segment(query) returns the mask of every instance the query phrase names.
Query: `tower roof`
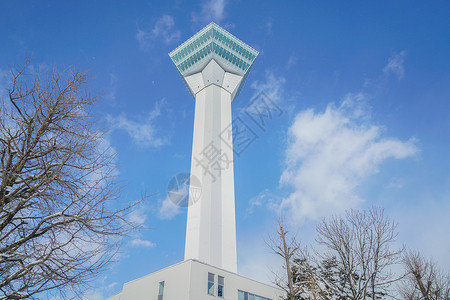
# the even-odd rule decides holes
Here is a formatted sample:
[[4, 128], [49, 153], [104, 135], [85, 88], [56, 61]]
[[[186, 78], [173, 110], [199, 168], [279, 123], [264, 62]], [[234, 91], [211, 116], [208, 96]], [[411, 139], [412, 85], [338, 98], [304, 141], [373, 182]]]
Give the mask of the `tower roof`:
[[185, 77], [198, 72], [213, 58], [228, 72], [243, 76], [248, 72], [258, 54], [258, 52], [216, 24], [212, 22], [174, 50], [168, 54], [176, 66], [180, 74]]

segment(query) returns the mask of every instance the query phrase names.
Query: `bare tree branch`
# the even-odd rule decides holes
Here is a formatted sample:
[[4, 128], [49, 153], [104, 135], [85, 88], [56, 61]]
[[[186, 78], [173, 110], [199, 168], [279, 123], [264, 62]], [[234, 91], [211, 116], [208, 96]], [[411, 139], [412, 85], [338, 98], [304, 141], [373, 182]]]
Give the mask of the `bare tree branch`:
[[405, 279], [400, 282], [398, 289], [401, 298], [407, 300], [421, 299], [428, 300], [450, 300], [450, 274], [446, 274], [440, 271], [434, 262], [426, 259], [417, 251], [410, 251], [405, 252], [402, 258], [403, 265], [406, 273]]
[[369, 297], [373, 299], [381, 297], [389, 293], [388, 288], [393, 281], [400, 280], [390, 270], [390, 266], [397, 264], [400, 251], [391, 250], [391, 245], [395, 242], [397, 224], [386, 217], [382, 209], [372, 207], [367, 211], [361, 211], [353, 210], [347, 211], [345, 217], [332, 216], [328, 221], [324, 219], [317, 229], [318, 234], [317, 242], [327, 248], [328, 252], [322, 255], [323, 259], [330, 260], [335, 259], [337, 272], [343, 277], [344, 283], [338, 282], [332, 283], [336, 290], [353, 300], [365, 299]]
[[291, 236], [285, 226], [283, 218], [280, 216], [277, 221], [277, 228], [274, 235], [269, 235], [266, 245], [271, 249], [273, 253], [279, 256], [283, 259], [283, 267], [286, 271], [286, 277], [273, 272], [274, 278], [273, 283], [285, 291], [289, 300], [294, 300], [296, 295], [298, 294], [301, 287], [294, 285], [294, 280], [292, 272], [292, 262], [295, 256], [300, 250], [300, 244], [296, 240], [295, 236]]
[[0, 299], [24, 299], [45, 291], [58, 290], [63, 297], [67, 291], [78, 294], [79, 288], [85, 285], [109, 265], [117, 250], [122, 237], [136, 226], [128, 222], [126, 217], [131, 207], [117, 208], [121, 187], [115, 180], [114, 154], [105, 144], [103, 133], [98, 127], [91, 110], [97, 99], [85, 88], [89, 80], [89, 74], [72, 69], [59, 72], [55, 69], [42, 73], [39, 68], [30, 68], [29, 61], [22, 68], [10, 68], [10, 83], [7, 97], [0, 102], [0, 289]]

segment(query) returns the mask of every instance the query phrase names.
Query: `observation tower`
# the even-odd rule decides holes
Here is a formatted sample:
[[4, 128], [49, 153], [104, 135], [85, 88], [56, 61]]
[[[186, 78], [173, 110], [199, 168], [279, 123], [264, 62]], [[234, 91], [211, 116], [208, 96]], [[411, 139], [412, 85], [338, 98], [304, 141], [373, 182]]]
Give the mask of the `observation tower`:
[[231, 109], [231, 103], [241, 90], [258, 53], [253, 49], [214, 23], [212, 22], [169, 54], [195, 102], [195, 112], [191, 167], [191, 184], [194, 178], [200, 189], [189, 189], [189, 200], [184, 261], [124, 284], [121, 291], [108, 299], [113, 300], [138, 300], [142, 299], [173, 300], [211, 300], [215, 298], [233, 300], [279, 300], [284, 292], [278, 288], [248, 278], [237, 273], [235, 210], [233, 157], [233, 132]]
[[195, 101], [195, 112], [191, 167], [191, 176], [199, 180], [201, 188], [200, 195], [190, 189], [186, 234], [185, 253], [185, 260], [194, 259], [237, 273], [235, 210], [232, 124], [231, 103], [240, 92], [258, 53], [258, 52], [235, 37], [214, 23], [211, 23], [169, 54], [178, 71]]

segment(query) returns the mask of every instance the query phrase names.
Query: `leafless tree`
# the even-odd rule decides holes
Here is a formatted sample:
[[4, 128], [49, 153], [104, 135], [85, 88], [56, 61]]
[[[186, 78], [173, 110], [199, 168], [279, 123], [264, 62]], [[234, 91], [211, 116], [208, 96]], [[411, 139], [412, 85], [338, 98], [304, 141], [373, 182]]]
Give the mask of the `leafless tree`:
[[284, 219], [280, 216], [277, 221], [277, 225], [275, 233], [269, 236], [266, 243], [273, 253], [279, 256], [283, 259], [283, 268], [287, 273], [284, 275], [273, 272], [274, 278], [274, 283], [279, 287], [285, 291], [287, 295], [287, 299], [292, 300], [296, 299], [296, 297], [301, 291], [301, 286], [294, 283], [293, 269], [292, 269], [294, 257], [299, 255], [300, 245], [296, 240], [295, 236], [290, 235], [284, 224]]
[[418, 251], [406, 251], [402, 258], [402, 260], [406, 273], [405, 279], [400, 282], [398, 290], [401, 297], [406, 300], [414, 300], [418, 299], [431, 300], [450, 300], [450, 274], [446, 274], [441, 271], [432, 260], [427, 260]]
[[305, 299], [322, 300], [337, 299], [336, 294], [328, 281], [333, 279], [329, 269], [332, 264], [327, 261], [318, 262], [316, 258], [308, 251], [307, 247], [301, 247], [295, 236], [290, 233], [286, 226], [282, 217], [277, 220], [276, 230], [274, 234], [270, 235], [266, 243], [273, 253], [282, 258], [283, 262], [283, 272], [273, 272], [273, 283], [285, 291], [288, 300], [300, 300]]
[[317, 228], [317, 242], [321, 245], [325, 246], [326, 250], [322, 257], [329, 260], [335, 259], [337, 273], [343, 280], [332, 282], [335, 289], [340, 291], [344, 296], [354, 300], [365, 299], [369, 297], [373, 299], [380, 298], [388, 293], [388, 288], [393, 281], [398, 280], [390, 270], [390, 267], [397, 263], [400, 251], [391, 250], [391, 246], [395, 242], [397, 224], [386, 217], [382, 209], [372, 208], [367, 211], [361, 211], [353, 210], [347, 211], [344, 217], [334, 216], [329, 219], [324, 219]]
[[1, 299], [19, 299], [35, 297], [39, 293], [60, 293], [63, 298], [79, 294], [80, 288], [84, 286], [108, 265], [116, 250], [121, 237], [134, 226], [125, 220], [130, 206], [118, 210], [117, 201], [121, 188], [114, 180], [114, 154], [104, 142], [103, 135], [91, 111], [97, 97], [91, 96], [86, 87], [90, 77], [86, 73], [71, 69], [59, 72], [55, 69], [43, 71], [28, 64], [21, 68], [11, 68], [7, 92], [0, 102], [0, 282]]

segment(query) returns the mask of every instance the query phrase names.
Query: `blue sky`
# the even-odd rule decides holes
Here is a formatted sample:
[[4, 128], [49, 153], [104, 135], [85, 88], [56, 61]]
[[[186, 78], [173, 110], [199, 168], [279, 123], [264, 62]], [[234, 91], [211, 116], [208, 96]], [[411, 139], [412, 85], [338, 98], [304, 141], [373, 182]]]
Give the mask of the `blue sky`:
[[352, 208], [364, 208], [374, 205], [384, 207], [388, 215], [399, 222], [398, 244], [421, 250], [449, 271], [450, 185], [450, 1], [283, 1], [208, 0], [204, 1], [1, 1], [0, 6], [0, 75], [11, 65], [23, 63], [26, 56], [32, 54], [34, 64], [63, 67], [74, 66], [94, 75], [89, 87], [104, 94], [95, 109], [97, 117], [110, 126], [108, 141], [117, 153], [119, 179], [127, 183], [120, 202], [125, 204], [147, 194], [146, 203], [132, 214], [132, 219], [149, 227], [125, 240], [120, 259], [92, 287], [85, 299], [102, 299], [119, 291], [124, 283], [183, 260], [186, 210], [167, 206], [167, 186], [172, 176], [190, 169], [194, 107], [194, 102], [167, 54], [208, 23], [214, 21], [260, 52], [242, 91], [233, 103], [233, 114], [237, 117], [256, 95], [264, 91], [284, 112], [268, 121], [264, 130], [255, 128], [257, 139], [238, 157], [234, 157], [238, 254], [238, 269], [241, 274], [268, 282], [271, 271], [281, 264], [264, 245], [263, 239], [272, 229], [276, 212], [283, 209], [293, 231], [307, 244], [314, 241], [314, 227], [321, 218]]

